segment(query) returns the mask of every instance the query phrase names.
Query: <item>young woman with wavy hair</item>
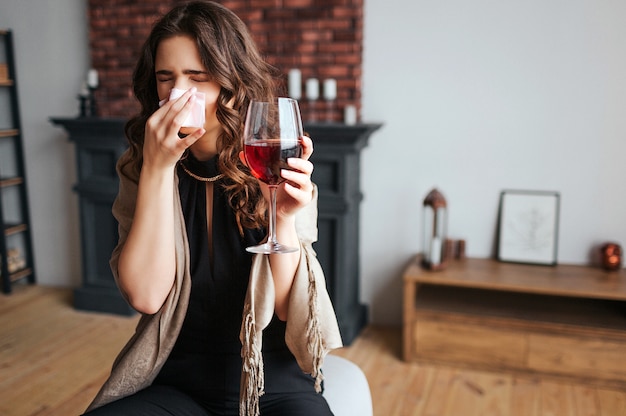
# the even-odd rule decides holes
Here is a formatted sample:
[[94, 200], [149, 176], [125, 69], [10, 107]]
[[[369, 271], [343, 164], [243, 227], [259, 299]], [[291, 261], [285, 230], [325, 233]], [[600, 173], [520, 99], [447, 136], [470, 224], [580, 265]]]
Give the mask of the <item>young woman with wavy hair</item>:
[[[110, 261], [117, 284], [128, 303], [142, 314], [136, 332], [115, 361], [111, 375], [87, 411], [91, 415], [259, 415], [332, 415], [321, 393], [323, 355], [341, 345], [336, 319], [324, 285], [323, 274], [311, 246], [316, 237], [316, 189], [311, 180], [313, 147], [310, 138], [303, 138], [303, 157], [289, 159], [278, 193], [276, 231], [281, 242], [301, 248], [296, 253], [264, 255], [247, 253], [244, 248], [258, 243], [266, 237], [267, 187], [251, 176], [242, 157], [242, 137], [245, 113], [251, 99], [268, 100], [274, 97], [276, 70], [263, 60], [244, 24], [234, 13], [217, 3], [198, 1], [175, 7], [155, 24], [142, 50], [133, 75], [133, 91], [141, 106], [140, 113], [128, 121], [126, 131], [130, 146], [118, 162], [120, 189], [112, 210], [119, 224], [119, 241]], [[183, 128], [183, 122], [204, 98], [205, 120], [203, 127]], [[173, 89], [185, 91], [181, 97], [169, 99]]]

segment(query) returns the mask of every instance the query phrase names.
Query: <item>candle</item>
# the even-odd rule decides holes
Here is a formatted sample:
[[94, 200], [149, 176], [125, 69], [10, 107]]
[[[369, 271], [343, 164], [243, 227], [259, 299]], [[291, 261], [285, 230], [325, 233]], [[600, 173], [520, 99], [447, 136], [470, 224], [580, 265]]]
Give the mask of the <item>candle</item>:
[[98, 71], [92, 68], [88, 71], [87, 78], [87, 84], [89, 88], [97, 88], [99, 84], [98, 75]]
[[431, 265], [439, 265], [441, 262], [441, 254], [442, 242], [440, 238], [436, 237], [432, 239], [431, 245], [431, 249], [430, 253], [431, 259]]
[[347, 125], [355, 125], [357, 121], [357, 111], [355, 106], [353, 105], [347, 105], [344, 109], [344, 123]]
[[325, 79], [323, 85], [323, 89], [324, 99], [327, 100], [335, 100], [337, 95], [337, 85], [336, 80], [331, 78], [332, 79]]
[[309, 78], [306, 82], [306, 95], [308, 100], [317, 100], [319, 97], [319, 82], [317, 79], [313, 78]]
[[289, 96], [294, 99], [299, 100], [301, 97], [301, 70], [293, 68], [289, 71], [288, 78], [288, 86]]

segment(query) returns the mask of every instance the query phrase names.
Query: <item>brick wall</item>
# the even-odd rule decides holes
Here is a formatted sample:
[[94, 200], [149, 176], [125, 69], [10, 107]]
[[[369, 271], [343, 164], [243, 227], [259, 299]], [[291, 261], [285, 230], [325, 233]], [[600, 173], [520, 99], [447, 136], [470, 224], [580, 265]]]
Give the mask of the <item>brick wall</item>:
[[[345, 105], [354, 105], [360, 109], [363, 26], [363, 0], [220, 0], [220, 2], [233, 11], [247, 24], [256, 42], [268, 61], [283, 73], [286, 86], [288, 69], [295, 68], [301, 69], [303, 85], [307, 78], [318, 78], [321, 86], [325, 78], [337, 79], [337, 99], [330, 107], [323, 99], [320, 91], [320, 99], [313, 103], [308, 103], [304, 95], [306, 90], [302, 85], [303, 98], [299, 101], [304, 119], [342, 121]], [[131, 91], [131, 77], [139, 49], [149, 33], [152, 23], [179, 1], [149, 0], [89, 0], [90, 40], [92, 66], [98, 70], [100, 85], [96, 93], [100, 116], [127, 117], [136, 112], [138, 108]]]

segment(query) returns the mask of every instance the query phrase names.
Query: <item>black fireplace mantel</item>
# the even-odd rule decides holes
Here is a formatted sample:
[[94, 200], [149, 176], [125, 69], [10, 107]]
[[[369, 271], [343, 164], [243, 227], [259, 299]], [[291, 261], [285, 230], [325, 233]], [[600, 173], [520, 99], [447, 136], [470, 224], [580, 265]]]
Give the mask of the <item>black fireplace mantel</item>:
[[117, 194], [119, 181], [115, 168], [117, 161], [127, 147], [124, 129], [125, 120], [121, 119], [109, 119], [89, 117], [77, 118], [51, 118], [52, 123], [63, 127], [76, 147], [77, 179], [74, 189], [78, 196], [79, 204], [81, 248], [82, 285], [74, 290], [74, 305], [75, 309], [129, 315], [134, 314], [134, 310], [128, 305], [119, 292], [109, 266], [109, 260], [118, 239], [117, 223], [111, 212], [113, 202]]
[[353, 125], [321, 123], [317, 124], [305, 124], [305, 131], [313, 139], [314, 151], [311, 159], [314, 164], [312, 179], [318, 186], [319, 191], [318, 212], [318, 242], [313, 245], [326, 276], [328, 290], [334, 306], [343, 340], [346, 345], [350, 344], [368, 322], [368, 307], [360, 301], [360, 256], [359, 241], [360, 219], [360, 204], [363, 198], [360, 184], [361, 170], [361, 150], [367, 146], [371, 134], [382, 126], [379, 124], [363, 124]]
[[[314, 152], [312, 158], [315, 167], [312, 178], [319, 188], [318, 242], [313, 244], [325, 274], [327, 287], [337, 315], [343, 340], [346, 345], [350, 344], [369, 320], [367, 306], [360, 301], [359, 242], [360, 203], [362, 198], [360, 186], [360, 152], [368, 143], [370, 135], [379, 128], [382, 124], [363, 124], [351, 125], [327, 123], [305, 123], [305, 130], [314, 142]], [[115, 169], [116, 162], [127, 147], [124, 131], [125, 119], [81, 117], [75, 118], [51, 118], [52, 123], [63, 127], [69, 135], [69, 140], [76, 144], [76, 157], [78, 180], [74, 188], [79, 197], [80, 213], [82, 275], [82, 286], [75, 290], [74, 305], [77, 309], [105, 312], [128, 315], [133, 313], [118, 291], [109, 267], [109, 258], [117, 242], [117, 224], [110, 211], [118, 189], [118, 179]]]

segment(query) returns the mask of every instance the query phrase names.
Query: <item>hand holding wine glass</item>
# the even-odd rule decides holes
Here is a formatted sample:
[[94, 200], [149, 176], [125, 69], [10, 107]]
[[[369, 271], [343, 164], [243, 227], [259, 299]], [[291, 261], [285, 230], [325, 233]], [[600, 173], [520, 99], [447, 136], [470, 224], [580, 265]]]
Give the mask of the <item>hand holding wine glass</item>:
[[251, 101], [247, 112], [244, 133], [244, 153], [248, 166], [255, 177], [268, 185], [270, 194], [269, 233], [268, 241], [264, 244], [247, 248], [247, 251], [255, 253], [287, 253], [297, 251], [298, 248], [284, 246], [277, 241], [275, 228], [276, 220], [276, 191], [278, 186], [286, 180], [281, 176], [281, 169], [291, 169], [287, 164], [287, 158], [302, 157], [302, 143], [303, 131], [299, 108], [297, 103], [294, 99], [280, 97], [268, 102]]

